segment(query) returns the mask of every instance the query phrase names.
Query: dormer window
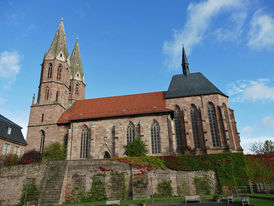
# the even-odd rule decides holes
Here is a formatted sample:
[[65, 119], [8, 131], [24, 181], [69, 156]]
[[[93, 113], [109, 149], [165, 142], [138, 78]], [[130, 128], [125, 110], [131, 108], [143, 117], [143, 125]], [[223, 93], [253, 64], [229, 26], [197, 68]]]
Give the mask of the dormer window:
[[7, 134], [10, 135], [11, 135], [12, 128], [10, 127], [8, 127]]

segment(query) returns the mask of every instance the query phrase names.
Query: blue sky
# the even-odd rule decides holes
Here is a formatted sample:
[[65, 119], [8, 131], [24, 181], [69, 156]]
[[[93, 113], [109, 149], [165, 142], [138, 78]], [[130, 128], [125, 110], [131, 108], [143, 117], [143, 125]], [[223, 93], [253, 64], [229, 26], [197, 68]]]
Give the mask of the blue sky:
[[0, 1], [0, 113], [22, 126], [25, 135], [33, 93], [37, 94], [43, 55], [47, 52], [62, 17], [63, 16], [69, 53], [71, 53], [78, 33], [81, 56], [87, 85], [86, 90], [86, 98], [91, 98], [167, 90], [172, 75], [181, 73], [180, 62], [182, 41], [184, 43], [188, 57], [191, 72], [201, 72], [222, 91], [230, 96], [229, 100], [230, 108], [234, 109], [239, 132], [241, 133], [242, 145], [247, 153], [250, 143], [274, 138], [274, 1], [262, 0], [203, 0], [199, 1], [163, 0], [121, 0], [111, 1], [103, 0], [91, 1], [85, 0], [73, 1], [55, 0], [39, 1]]

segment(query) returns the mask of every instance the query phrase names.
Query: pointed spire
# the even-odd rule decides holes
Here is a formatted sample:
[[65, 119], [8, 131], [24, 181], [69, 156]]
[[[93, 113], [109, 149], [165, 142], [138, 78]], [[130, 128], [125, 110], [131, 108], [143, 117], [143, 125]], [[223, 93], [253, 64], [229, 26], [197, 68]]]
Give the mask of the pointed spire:
[[75, 79], [80, 80], [84, 82], [84, 76], [82, 64], [81, 59], [79, 47], [79, 39], [77, 34], [76, 42], [70, 58], [71, 72], [72, 79]]
[[[46, 59], [53, 59], [57, 57], [63, 59], [61, 58], [66, 58], [64, 59], [67, 60], [69, 59], [69, 54], [67, 49], [67, 45], [65, 33], [63, 21], [63, 18], [61, 18], [61, 21], [58, 28], [56, 32], [53, 40], [48, 52], [46, 53], [45, 58]], [[63, 56], [64, 54], [64, 57]]]
[[189, 65], [186, 54], [184, 47], [184, 45], [182, 45], [182, 67], [183, 73], [185, 76], [189, 75], [190, 71], [189, 73]]

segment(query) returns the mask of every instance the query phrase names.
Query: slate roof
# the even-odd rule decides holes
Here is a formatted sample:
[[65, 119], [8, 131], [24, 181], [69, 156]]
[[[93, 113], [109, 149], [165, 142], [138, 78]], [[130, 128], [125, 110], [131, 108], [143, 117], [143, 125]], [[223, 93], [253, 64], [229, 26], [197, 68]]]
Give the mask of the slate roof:
[[228, 97], [228, 96], [223, 93], [204, 76], [200, 73], [191, 73], [187, 75], [179, 74], [181, 75], [175, 75], [173, 76], [167, 92], [166, 93], [164, 98], [166, 99], [173, 98], [181, 97], [194, 96], [202, 95], [215, 94], [219, 94]]
[[[2, 115], [0, 113], [0, 138], [6, 139], [8, 141], [19, 143], [25, 145], [27, 145], [27, 143], [23, 136], [21, 129], [23, 128], [13, 122]], [[8, 131], [8, 127], [12, 128], [11, 129], [11, 134], [9, 135], [7, 131]]]
[[146, 114], [168, 112], [172, 110], [166, 108], [166, 102], [164, 98], [165, 92], [161, 91], [162, 92], [156, 92], [139, 94], [119, 96], [100, 98], [81, 100], [76, 101], [71, 108], [66, 111], [59, 119], [57, 123], [68, 123], [71, 121], [76, 120], [93, 119], [111, 117], [118, 117], [131, 115]]

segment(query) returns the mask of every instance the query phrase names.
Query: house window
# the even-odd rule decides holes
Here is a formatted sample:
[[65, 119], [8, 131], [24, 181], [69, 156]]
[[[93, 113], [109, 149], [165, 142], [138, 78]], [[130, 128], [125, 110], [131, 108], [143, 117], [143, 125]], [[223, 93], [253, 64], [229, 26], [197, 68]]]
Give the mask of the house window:
[[11, 146], [11, 145], [7, 143], [4, 144], [4, 145], [2, 154], [5, 155], [9, 154]]
[[52, 76], [52, 63], [49, 63], [48, 72], [48, 78], [49, 80]]
[[198, 111], [195, 105], [191, 105], [190, 116], [191, 116], [192, 128], [193, 133], [194, 143], [195, 148], [200, 148], [200, 135], [198, 123]]
[[133, 123], [131, 122], [130, 122], [127, 128], [127, 143], [132, 142], [134, 140], [135, 136], [135, 127]]
[[82, 129], [81, 138], [80, 154], [80, 158], [87, 158], [88, 156], [89, 141], [88, 140], [89, 133], [88, 132], [88, 128], [86, 126]]
[[63, 65], [59, 64], [57, 72], [57, 80], [61, 80], [61, 78], [62, 66]]
[[217, 128], [217, 124], [216, 113], [214, 104], [210, 102], [209, 104], [208, 102], [208, 114], [210, 127], [212, 139], [213, 145], [215, 147], [219, 147], [220, 145], [219, 137]]
[[7, 134], [10, 135], [11, 135], [12, 128], [10, 127], [8, 127]]
[[152, 154], [154, 154], [161, 153], [161, 149], [160, 134], [160, 128], [159, 123], [155, 120], [154, 120], [152, 125], [151, 128], [151, 138]]
[[20, 156], [20, 147], [16, 146], [15, 145], [13, 154], [17, 154], [15, 155]]
[[40, 146], [40, 153], [42, 154], [43, 153], [45, 138], [45, 133], [42, 129], [41, 131], [41, 135]]

